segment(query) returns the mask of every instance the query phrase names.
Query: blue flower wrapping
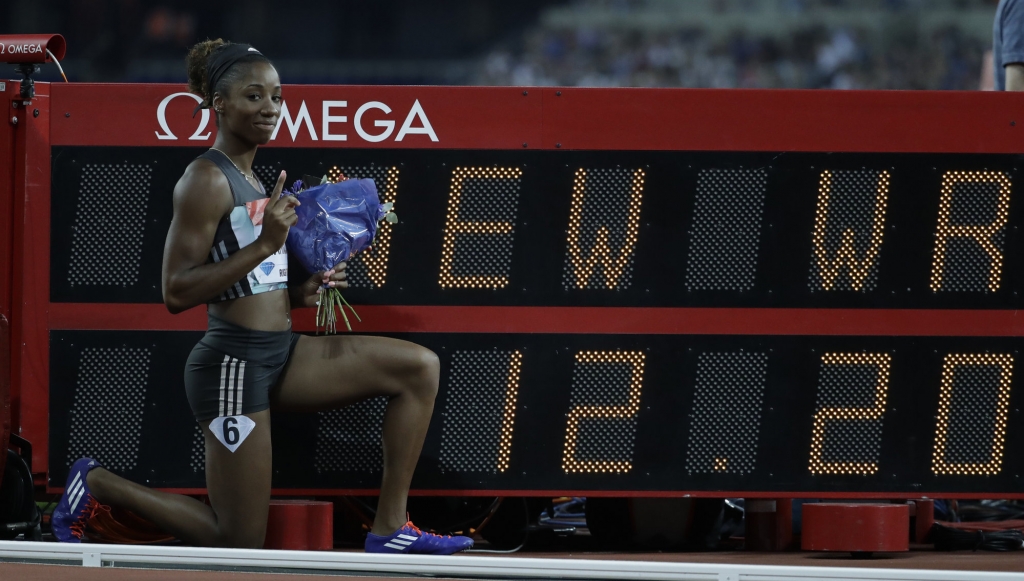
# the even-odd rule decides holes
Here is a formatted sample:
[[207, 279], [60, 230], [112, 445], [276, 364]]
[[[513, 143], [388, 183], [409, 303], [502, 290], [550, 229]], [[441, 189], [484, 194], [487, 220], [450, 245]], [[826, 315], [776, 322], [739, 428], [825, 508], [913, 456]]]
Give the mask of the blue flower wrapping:
[[[385, 213], [380, 202], [374, 182], [370, 179], [349, 179], [336, 183], [323, 184], [305, 189], [295, 194], [301, 204], [296, 208], [297, 222], [289, 231], [287, 242], [288, 253], [296, 258], [310, 274], [330, 269], [370, 246], [376, 234], [378, 225]], [[301, 188], [301, 182], [296, 182], [294, 189]]]

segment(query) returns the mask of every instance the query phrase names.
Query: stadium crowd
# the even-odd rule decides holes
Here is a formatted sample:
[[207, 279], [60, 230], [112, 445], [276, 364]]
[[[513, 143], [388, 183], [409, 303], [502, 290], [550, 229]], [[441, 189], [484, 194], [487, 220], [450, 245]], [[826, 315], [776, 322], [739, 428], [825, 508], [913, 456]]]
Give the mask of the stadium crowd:
[[[738, 27], [716, 33], [694, 19], [694, 24], [658, 25], [659, 0], [607, 1], [579, 1], [569, 9], [578, 15], [577, 24], [561, 21], [532, 27], [520, 38], [492, 51], [484, 59], [471, 83], [487, 85], [544, 85], [650, 87], [905, 89], [976, 90], [984, 51], [991, 43], [973, 20], [971, 29], [953, 19], [927, 28], [918, 26], [918, 16], [930, 7], [924, 2], [912, 0], [888, 0], [874, 3], [879, 20], [866, 25], [863, 17], [845, 23], [842, 18], [820, 19], [814, 15], [853, 13], [866, 3], [837, 0], [784, 0], [773, 3], [775, 16], [781, 14], [789, 24], [766, 32]], [[764, 4], [751, 0], [711, 1], [712, 10], [724, 15]], [[990, 2], [964, 0], [952, 7], [994, 12], [994, 5]], [[586, 12], [597, 10], [612, 16], [611, 22], [586, 17]], [[644, 13], [654, 18], [631, 18]]]

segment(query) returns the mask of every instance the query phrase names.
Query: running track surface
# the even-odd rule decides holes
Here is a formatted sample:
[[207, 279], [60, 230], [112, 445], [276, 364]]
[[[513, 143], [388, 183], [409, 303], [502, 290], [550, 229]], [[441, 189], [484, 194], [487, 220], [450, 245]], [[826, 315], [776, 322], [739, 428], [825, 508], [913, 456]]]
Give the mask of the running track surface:
[[[905, 553], [880, 555], [870, 559], [851, 560], [846, 554], [806, 553], [760, 553], [734, 552], [696, 553], [631, 553], [621, 554], [580, 552], [576, 553], [521, 553], [517, 556], [540, 558], [630, 560], [719, 564], [914, 569], [1002, 572], [1024, 572], [1024, 551], [1008, 553], [984, 552], [961, 552], [943, 553], [926, 550], [916, 550]], [[56, 565], [36, 565], [9, 563], [0, 563], [0, 579], [24, 581], [50, 581], [56, 579], [63, 581], [333, 581], [380, 581], [416, 578], [411, 576], [365, 576], [267, 573], [117, 568], [90, 568]], [[444, 578], [432, 577], [432, 581], [444, 581]]]
[[[115, 568], [91, 568], [55, 565], [32, 565], [5, 563], [0, 563], [0, 579], [15, 581], [198, 581], [384, 581], [391, 579], [409, 579], [409, 577], [388, 577], [376, 576], [372, 577], [340, 575], [322, 575], [258, 573], [245, 573], [214, 571], [194, 571]], [[466, 579], [456, 580], [447, 580], [443, 578], [432, 578], [432, 581], [467, 581]]]

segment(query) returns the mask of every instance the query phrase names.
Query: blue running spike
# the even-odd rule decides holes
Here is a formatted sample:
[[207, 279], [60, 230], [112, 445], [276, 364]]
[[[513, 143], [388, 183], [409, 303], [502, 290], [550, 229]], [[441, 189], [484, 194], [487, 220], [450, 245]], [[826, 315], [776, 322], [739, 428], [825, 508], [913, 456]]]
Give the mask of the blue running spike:
[[411, 521], [390, 535], [386, 536], [380, 536], [369, 532], [365, 544], [365, 553], [417, 554], [448, 555], [467, 550], [473, 547], [474, 542], [471, 538], [463, 536], [443, 536], [421, 531]]
[[98, 505], [92, 496], [86, 481], [86, 476], [90, 470], [101, 467], [100, 463], [90, 458], [81, 458], [71, 466], [63, 495], [51, 518], [51, 527], [54, 535], [60, 542], [81, 543], [85, 523]]

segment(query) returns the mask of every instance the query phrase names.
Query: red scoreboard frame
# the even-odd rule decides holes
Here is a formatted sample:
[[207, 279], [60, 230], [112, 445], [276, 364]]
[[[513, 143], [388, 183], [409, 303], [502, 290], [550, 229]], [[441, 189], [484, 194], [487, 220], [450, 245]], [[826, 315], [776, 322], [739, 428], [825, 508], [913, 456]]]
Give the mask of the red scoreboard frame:
[[[610, 89], [511, 87], [480, 88], [452, 87], [285, 86], [286, 117], [268, 148], [632, 151], [1015, 154], [1024, 150], [1024, 119], [1021, 96], [1008, 93]], [[200, 308], [173, 317], [159, 304], [51, 303], [50, 224], [51, 146], [179, 147], [212, 145], [215, 129], [207, 111], [191, 116], [196, 100], [180, 85], [79, 84], [38, 84], [32, 101], [20, 100], [16, 83], [8, 82], [3, 93], [9, 118], [0, 131], [0, 162], [10, 169], [0, 184], [0, 227], [6, 234], [0, 243], [0, 315], [10, 320], [10, 374], [0, 380], [10, 383], [11, 427], [33, 443], [33, 466], [38, 470], [49, 465], [50, 331], [64, 330], [205, 330], [205, 315]], [[374, 305], [361, 307], [363, 332], [416, 333], [535, 333], [749, 335], [829, 335], [1024, 337], [1024, 322], [1016, 309], [863, 309]], [[815, 493], [819, 497], [893, 497], [893, 493]], [[659, 492], [606, 493], [610, 495], [681, 495], [688, 491]], [[309, 331], [312, 317], [296, 316], [296, 330]], [[749, 492], [734, 495], [785, 497], [785, 492]], [[544, 492], [603, 494], [599, 491], [560, 490]], [[945, 494], [962, 497], [987, 494]]]

